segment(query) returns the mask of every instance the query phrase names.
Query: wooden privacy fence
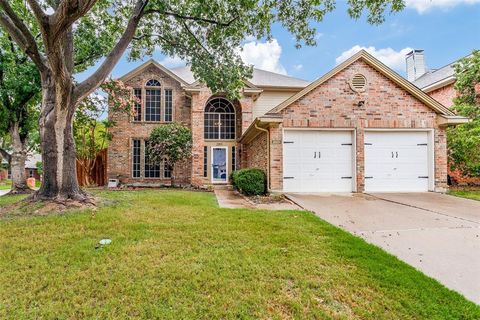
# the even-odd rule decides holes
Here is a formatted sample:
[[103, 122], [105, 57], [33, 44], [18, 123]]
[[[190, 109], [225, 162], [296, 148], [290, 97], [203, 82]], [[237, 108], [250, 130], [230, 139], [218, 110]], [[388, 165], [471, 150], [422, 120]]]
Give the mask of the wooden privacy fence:
[[[78, 181], [81, 186], [91, 186], [95, 185], [98, 186], [102, 186], [106, 185], [107, 176], [106, 172], [107, 168], [107, 148], [99, 152], [96, 157], [95, 162], [81, 159], [76, 159], [76, 165], [77, 177]], [[93, 166], [91, 170], [90, 174], [87, 166]]]

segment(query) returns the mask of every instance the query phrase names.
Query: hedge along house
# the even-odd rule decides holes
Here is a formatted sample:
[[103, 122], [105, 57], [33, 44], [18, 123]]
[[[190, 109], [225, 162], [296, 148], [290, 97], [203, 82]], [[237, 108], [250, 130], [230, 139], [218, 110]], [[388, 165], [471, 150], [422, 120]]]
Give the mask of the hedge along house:
[[193, 136], [193, 157], [174, 169], [177, 182], [198, 186], [228, 183], [228, 176], [235, 169], [253, 167], [262, 169], [267, 173], [269, 189], [273, 191], [296, 192], [429, 191], [444, 191], [447, 186], [447, 158], [445, 128], [468, 120], [455, 116], [451, 111], [362, 50], [313, 83], [273, 73], [255, 69], [252, 79], [247, 80], [239, 101], [230, 101], [220, 94], [214, 94], [202, 84], [194, 79], [188, 68], [167, 69], [152, 60], [121, 78], [141, 100], [136, 117], [110, 112], [109, 117], [117, 123], [109, 149], [108, 176], [128, 185], [167, 184], [172, 173], [165, 163], [151, 164], [144, 152], [146, 140], [154, 127], [173, 121], [180, 122], [191, 128]]

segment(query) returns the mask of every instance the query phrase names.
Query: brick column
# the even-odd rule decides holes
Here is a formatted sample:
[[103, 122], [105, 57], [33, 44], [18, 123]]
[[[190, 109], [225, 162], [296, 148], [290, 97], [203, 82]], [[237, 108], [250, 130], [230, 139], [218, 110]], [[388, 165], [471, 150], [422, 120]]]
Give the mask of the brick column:
[[434, 151], [435, 173], [435, 192], [445, 192], [448, 188], [447, 178], [448, 172], [448, 162], [447, 149], [446, 132], [444, 128], [436, 128], [434, 132], [435, 147]]
[[270, 189], [273, 191], [283, 191], [283, 137], [282, 130], [283, 126], [280, 124], [276, 125], [272, 125], [269, 129], [270, 133]]
[[192, 148], [192, 166], [191, 183], [195, 186], [200, 186], [206, 184], [207, 180], [203, 175], [204, 153], [204, 111], [205, 105], [211, 94], [210, 90], [204, 89], [197, 93], [192, 94], [192, 102], [191, 115], [193, 147]]

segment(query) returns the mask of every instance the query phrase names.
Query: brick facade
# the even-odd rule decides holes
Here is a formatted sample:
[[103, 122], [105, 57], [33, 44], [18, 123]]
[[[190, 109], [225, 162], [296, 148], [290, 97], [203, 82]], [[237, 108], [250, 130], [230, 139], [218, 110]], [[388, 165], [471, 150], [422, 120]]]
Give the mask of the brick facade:
[[[445, 130], [436, 124], [437, 114], [431, 109], [379, 72], [361, 60], [358, 60], [283, 110], [283, 124], [276, 128], [271, 128], [271, 150], [272, 158], [271, 189], [276, 190], [282, 190], [283, 178], [281, 174], [283, 145], [275, 142], [281, 141], [281, 128], [336, 128], [355, 129], [356, 135], [356, 156], [357, 160], [356, 169], [356, 190], [361, 193], [364, 189], [364, 139], [365, 129], [377, 128], [390, 129], [432, 129], [434, 133], [435, 147], [434, 153], [435, 169], [435, 189], [444, 190], [447, 186], [447, 155]], [[351, 78], [358, 72], [367, 78], [367, 86], [365, 92], [356, 92], [352, 90], [349, 84]], [[358, 103], [364, 101], [363, 105]]]
[[429, 95], [447, 107], [452, 107], [453, 105], [453, 100], [456, 96], [456, 91], [454, 87], [454, 82], [443, 87], [436, 89], [427, 93]]
[[[170, 184], [170, 178], [165, 179], [161, 178], [144, 178], [144, 143], [141, 144], [141, 178], [132, 178], [132, 141], [137, 139], [143, 141], [148, 138], [153, 129], [165, 123], [166, 122], [159, 122], [133, 121], [133, 117], [125, 113], [113, 112], [109, 111], [109, 120], [115, 122], [115, 126], [111, 130], [113, 138], [109, 145], [107, 166], [108, 178], [114, 178], [119, 179], [122, 184], [142, 184], [147, 183], [166, 184]], [[173, 121], [179, 122], [190, 128], [191, 126], [191, 113], [190, 100], [179, 83], [161, 70], [153, 66], [148, 66], [141, 74], [133, 77], [124, 83], [131, 88], [144, 88], [146, 82], [151, 79], [157, 80], [161, 83], [162, 93], [162, 105], [163, 103], [164, 89], [171, 89], [173, 96]], [[190, 184], [191, 160], [177, 165], [173, 174], [175, 178], [175, 183], [182, 184]], [[145, 91], [142, 89], [142, 116], [145, 116]]]
[[[228, 156], [228, 174], [240, 166], [240, 159], [233, 163], [233, 156], [239, 157], [241, 148], [236, 139], [228, 140], [204, 140], [204, 111], [207, 103], [211, 98], [218, 97], [205, 87], [200, 87], [196, 90], [186, 91], [179, 82], [163, 71], [152, 64], [138, 74], [124, 82], [130, 88], [144, 88], [146, 82], [151, 79], [160, 80], [162, 91], [162, 109], [164, 89], [171, 89], [173, 93], [173, 122], [180, 122], [191, 129], [193, 141], [192, 158], [176, 166], [174, 174], [176, 184], [191, 184], [195, 186], [201, 186], [211, 184], [211, 171], [210, 160], [211, 148], [217, 146], [227, 147]], [[119, 179], [121, 184], [133, 185], [154, 184], [170, 184], [170, 178], [144, 178], [144, 146], [143, 141], [148, 138], [153, 129], [166, 123], [162, 121], [158, 122], [134, 121], [132, 116], [122, 113], [109, 111], [109, 119], [117, 124], [112, 128], [113, 140], [109, 143], [108, 156], [108, 178]], [[241, 100], [232, 102], [235, 108], [236, 130], [236, 138], [239, 138], [252, 122], [252, 117], [253, 100], [251, 96], [242, 95]], [[132, 174], [133, 152], [132, 140], [141, 140], [141, 178], [133, 178]], [[145, 91], [142, 89], [142, 116], [145, 116]], [[203, 156], [207, 147], [207, 159]]]
[[[204, 140], [205, 107], [210, 98], [215, 97], [207, 87], [189, 87], [187, 91], [180, 83], [158, 68], [152, 65], [126, 81], [126, 85], [135, 88], [142, 88], [150, 78], [160, 81], [162, 88], [173, 89], [173, 121], [181, 122], [192, 130], [193, 140], [193, 156], [176, 168], [174, 175], [178, 183], [200, 186], [212, 184], [211, 151], [213, 147], [227, 147], [228, 162], [227, 166], [229, 175], [236, 167], [256, 167], [269, 172], [269, 189], [281, 191], [283, 187], [283, 128], [320, 128], [354, 129], [356, 150], [356, 190], [361, 193], [364, 189], [364, 140], [365, 130], [374, 128], [391, 129], [410, 129], [429, 130], [433, 133], [435, 165], [435, 190], [444, 190], [447, 185], [447, 155], [445, 130], [437, 125], [437, 113], [364, 61], [359, 59], [310, 92], [281, 111], [282, 118], [280, 123], [270, 123], [268, 127], [269, 133], [261, 132], [248, 143], [242, 145], [237, 141], [249, 128], [253, 120], [254, 96], [244, 95], [237, 101], [232, 102], [235, 108], [236, 139], [226, 140]], [[142, 177], [132, 179], [132, 139], [146, 140], [152, 130], [165, 122], [148, 123], [144, 121], [134, 123], [131, 116], [125, 114], [110, 112], [109, 118], [117, 124], [112, 130], [113, 139], [109, 147], [108, 178], [118, 178], [123, 184], [162, 183], [169, 183], [171, 179], [152, 179], [143, 177], [143, 145], [141, 165]], [[352, 90], [350, 81], [354, 75], [360, 73], [368, 80], [366, 90], [360, 92]]]
[[249, 168], [258, 168], [266, 172], [268, 168], [268, 147], [267, 143], [268, 135], [266, 132], [262, 132], [256, 136], [252, 141], [244, 146], [244, 156], [246, 160], [245, 166]]

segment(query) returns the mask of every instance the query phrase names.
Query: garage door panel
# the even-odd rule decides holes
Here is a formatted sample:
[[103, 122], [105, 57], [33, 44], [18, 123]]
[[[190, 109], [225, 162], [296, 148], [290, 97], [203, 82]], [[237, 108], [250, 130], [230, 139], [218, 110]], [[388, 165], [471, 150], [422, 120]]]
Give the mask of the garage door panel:
[[429, 170], [428, 145], [424, 145], [428, 142], [428, 132], [381, 132], [366, 132], [365, 137], [365, 191], [370, 192], [421, 191], [428, 191], [429, 187]]
[[284, 144], [284, 190], [290, 192], [351, 192], [353, 188], [351, 179], [344, 179], [352, 176], [352, 132], [348, 131], [290, 130], [285, 130], [284, 135], [284, 141], [292, 141], [295, 143], [289, 144]]

